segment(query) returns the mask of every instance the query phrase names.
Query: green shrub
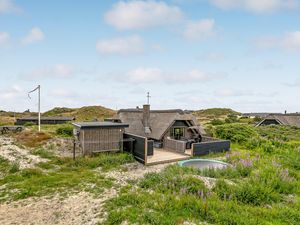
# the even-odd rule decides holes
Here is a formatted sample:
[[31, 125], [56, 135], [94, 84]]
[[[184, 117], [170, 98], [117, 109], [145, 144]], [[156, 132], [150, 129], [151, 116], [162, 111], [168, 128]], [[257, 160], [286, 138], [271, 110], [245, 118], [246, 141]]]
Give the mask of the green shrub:
[[226, 123], [234, 123], [238, 122], [238, 118], [237, 115], [231, 114], [229, 114], [225, 120]]
[[56, 133], [58, 135], [66, 137], [72, 137], [73, 135], [73, 127], [71, 126], [66, 126], [68, 125], [61, 127], [57, 128]]
[[23, 125], [27, 127], [28, 127], [36, 125], [36, 123], [32, 122], [27, 122]]
[[258, 135], [254, 128], [252, 126], [240, 124], [224, 124], [226, 125], [216, 126], [214, 131], [214, 135], [218, 138], [229, 140], [230, 140], [237, 143], [243, 143], [247, 142], [250, 138], [258, 137]]
[[19, 171], [20, 171], [20, 167], [19, 162], [14, 162], [16, 163], [13, 163], [9, 171], [9, 173], [15, 173]]
[[223, 125], [224, 123], [225, 122], [219, 119], [213, 119], [210, 123], [215, 126], [218, 125]]

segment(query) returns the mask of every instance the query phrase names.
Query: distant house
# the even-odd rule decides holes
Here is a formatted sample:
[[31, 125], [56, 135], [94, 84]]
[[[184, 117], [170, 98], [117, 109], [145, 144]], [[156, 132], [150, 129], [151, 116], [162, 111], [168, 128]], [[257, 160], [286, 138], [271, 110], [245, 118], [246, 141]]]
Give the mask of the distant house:
[[[74, 119], [76, 118], [67, 117], [41, 117], [41, 124], [62, 124], [76, 120]], [[22, 118], [17, 118], [16, 123], [14, 124], [19, 125], [23, 125], [27, 123], [31, 123], [38, 124], [38, 117], [26, 117]]]
[[243, 112], [242, 117], [254, 118], [256, 117], [260, 118], [264, 118], [270, 115], [270, 114], [274, 114], [275, 113], [270, 113], [264, 112], [266, 113], [244, 113]]
[[168, 138], [179, 140], [183, 140], [196, 139], [197, 141], [201, 141], [201, 137], [205, 132], [198, 122], [196, 118], [191, 114], [178, 109], [172, 110], [150, 110], [150, 105], [144, 105], [142, 109], [141, 108], [129, 109], [123, 109], [119, 110], [117, 116], [119, 120], [123, 123], [129, 124], [129, 128], [126, 128], [126, 132], [129, 133], [145, 137], [161, 143]]
[[296, 114], [272, 114], [263, 119], [262, 121], [257, 124], [257, 126], [270, 125], [288, 125], [293, 126], [300, 127], [300, 114], [298, 113], [294, 113]]

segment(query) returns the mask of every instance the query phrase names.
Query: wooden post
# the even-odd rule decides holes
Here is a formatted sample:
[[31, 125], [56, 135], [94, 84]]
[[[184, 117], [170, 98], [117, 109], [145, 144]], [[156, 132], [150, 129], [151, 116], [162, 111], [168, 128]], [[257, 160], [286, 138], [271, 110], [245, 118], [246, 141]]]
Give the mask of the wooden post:
[[145, 160], [145, 165], [147, 165], [148, 149], [148, 138], [145, 138], [145, 157], [144, 162]]
[[75, 160], [76, 144], [76, 140], [74, 138], [73, 143], [73, 160]]

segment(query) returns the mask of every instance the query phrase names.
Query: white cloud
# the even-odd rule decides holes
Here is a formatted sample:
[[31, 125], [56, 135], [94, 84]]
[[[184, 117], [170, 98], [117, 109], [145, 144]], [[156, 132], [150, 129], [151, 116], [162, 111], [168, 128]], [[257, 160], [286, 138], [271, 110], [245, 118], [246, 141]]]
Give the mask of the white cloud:
[[10, 41], [10, 35], [6, 32], [0, 32], [0, 47], [5, 47], [9, 45]]
[[50, 94], [50, 95], [54, 97], [65, 98], [76, 98], [80, 96], [75, 92], [70, 90], [64, 89], [55, 89], [51, 91]]
[[99, 40], [96, 45], [96, 48], [100, 54], [118, 54], [122, 55], [135, 54], [142, 53], [144, 50], [144, 43], [142, 39], [138, 36], [135, 35], [133, 36], [121, 38], [115, 38], [107, 40]]
[[215, 52], [209, 52], [205, 53], [201, 55], [198, 57], [196, 58], [203, 61], [210, 61], [215, 62], [222, 61], [226, 58], [225, 57], [223, 53]]
[[221, 97], [236, 97], [247, 96], [251, 96], [255, 94], [252, 91], [248, 90], [239, 90], [231, 89], [227, 88], [229, 89], [223, 89], [217, 90], [215, 91], [215, 95]]
[[184, 74], [178, 74], [174, 76], [170, 76], [166, 81], [168, 81], [176, 83], [185, 83], [198, 82], [203, 83], [208, 82], [214, 80], [221, 79], [225, 77], [223, 74], [214, 74], [198, 70], [199, 69], [194, 69]]
[[279, 48], [290, 51], [296, 52], [300, 52], [300, 29], [299, 31], [289, 32], [283, 35], [278, 37], [274, 36], [259, 38], [255, 40], [256, 45], [261, 48]]
[[163, 78], [162, 75], [163, 75], [161, 70], [157, 68], [145, 68], [141, 67], [130, 71], [126, 74], [126, 77], [130, 82], [135, 83], [142, 83], [159, 82]]
[[0, 99], [3, 100], [12, 100], [20, 96], [24, 93], [23, 89], [19, 86], [18, 85], [14, 85], [11, 87], [0, 91]]
[[23, 76], [26, 79], [36, 79], [55, 78], [61, 78], [59, 79], [69, 78], [73, 76], [74, 72], [72, 67], [68, 65], [62, 64], [57, 64], [52, 67], [39, 69], [33, 71]]
[[45, 39], [45, 36], [43, 32], [40, 28], [36, 27], [33, 27], [35, 28], [32, 28], [26, 36], [22, 39], [22, 43], [25, 44], [31, 44], [42, 41]]
[[11, 0], [0, 0], [0, 14], [15, 13], [17, 13], [21, 11], [21, 9]]
[[281, 43], [284, 48], [288, 50], [295, 51], [299, 51], [300, 53], [300, 31], [296, 31], [294, 32], [290, 32], [285, 35], [281, 41], [283, 43]]
[[201, 19], [203, 20], [195, 21], [191, 21], [187, 22], [185, 29], [183, 33], [184, 37], [189, 40], [201, 40], [206, 39], [213, 36], [215, 33], [214, 28], [215, 30], [215, 21], [212, 19]]
[[210, 3], [222, 9], [228, 10], [233, 9], [241, 9], [253, 12], [258, 13], [272, 12], [281, 10], [294, 9], [298, 7], [299, 5], [299, 1], [297, 0], [209, 0]]
[[182, 12], [178, 7], [169, 5], [163, 2], [153, 1], [147, 1], [136, 0], [132, 1], [121, 1], [113, 5], [112, 9], [105, 14], [105, 21], [109, 24], [120, 30], [138, 29], [150, 27], [164, 26], [178, 23], [182, 20], [183, 16]]
[[293, 83], [285, 83], [286, 86], [293, 87], [300, 87], [300, 79], [296, 79]]
[[[204, 83], [224, 78], [225, 76], [222, 74], [214, 74], [205, 72], [195, 69], [185, 73], [180, 73], [176, 72], [174, 73], [162, 71], [161, 69], [157, 68], [149, 68], [141, 67], [132, 70], [126, 73], [122, 80], [126, 82], [141, 84], [145, 84], [154, 82], [159, 83], [173, 84], [192, 83]], [[114, 75], [115, 80], [120, 80], [120, 76]]]

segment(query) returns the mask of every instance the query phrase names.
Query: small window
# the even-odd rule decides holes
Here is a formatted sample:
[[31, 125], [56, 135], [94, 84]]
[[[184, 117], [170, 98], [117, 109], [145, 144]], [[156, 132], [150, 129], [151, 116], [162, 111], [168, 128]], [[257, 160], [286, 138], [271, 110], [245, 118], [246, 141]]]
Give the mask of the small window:
[[170, 132], [170, 136], [175, 139], [178, 140], [182, 138], [183, 136], [184, 138], [184, 128], [178, 128], [174, 127], [176, 128], [171, 128]]

